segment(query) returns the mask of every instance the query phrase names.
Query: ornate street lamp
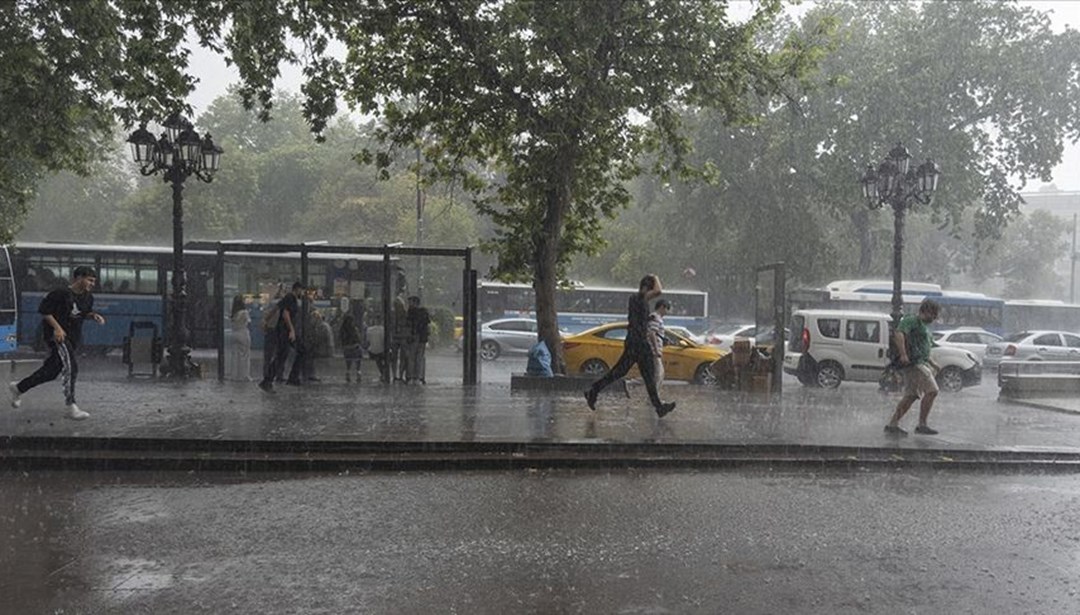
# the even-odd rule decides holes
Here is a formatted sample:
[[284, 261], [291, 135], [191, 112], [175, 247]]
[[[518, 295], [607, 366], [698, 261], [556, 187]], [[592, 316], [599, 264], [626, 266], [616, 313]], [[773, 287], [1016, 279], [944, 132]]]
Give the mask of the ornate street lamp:
[[892, 317], [894, 327], [898, 324], [902, 314], [903, 303], [902, 294], [902, 265], [904, 222], [907, 209], [917, 203], [927, 205], [931, 203], [941, 172], [935, 163], [929, 159], [914, 170], [910, 169], [911, 156], [902, 143], [898, 143], [876, 169], [872, 165], [868, 165], [865, 173], [860, 180], [864, 197], [870, 209], [876, 210], [887, 204], [894, 210], [894, 225]]
[[184, 181], [192, 175], [209, 184], [218, 168], [223, 150], [214, 144], [209, 133], [202, 137], [195, 132], [191, 123], [178, 113], [172, 113], [162, 124], [166, 131], [156, 140], [144, 123], [129, 136], [133, 159], [140, 167], [140, 172], [145, 176], [161, 173], [165, 182], [172, 184], [173, 200], [173, 264], [172, 287], [172, 318], [170, 324], [168, 365], [162, 371], [172, 377], [187, 378], [197, 373], [198, 366], [191, 361], [186, 322], [186, 275], [184, 266], [182, 193]]

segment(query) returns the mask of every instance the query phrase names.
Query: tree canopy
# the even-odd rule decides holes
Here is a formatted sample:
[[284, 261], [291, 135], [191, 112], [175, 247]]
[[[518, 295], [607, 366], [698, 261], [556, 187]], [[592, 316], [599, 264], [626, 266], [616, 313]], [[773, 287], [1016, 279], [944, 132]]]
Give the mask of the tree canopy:
[[897, 141], [903, 141], [916, 157], [933, 157], [945, 171], [933, 205], [914, 208], [907, 235], [907, 274], [944, 283], [959, 272], [974, 273], [979, 254], [993, 246], [1006, 223], [1017, 216], [1023, 182], [1035, 178], [1045, 179], [1061, 158], [1063, 143], [1077, 140], [1080, 97], [1080, 37], [1076, 31], [1052, 32], [1045, 15], [1012, 2], [819, 2], [797, 23], [779, 22], [771, 36], [782, 40], [790, 31], [815, 30], [822, 18], [840, 22], [835, 47], [822, 61], [812, 87], [760, 111], [763, 119], [753, 126], [729, 126], [711, 112], [688, 111], [682, 118], [692, 137], [694, 165], [712, 165], [714, 181], [707, 183], [646, 179], [635, 186], [635, 201], [650, 214], [625, 216], [609, 230], [613, 253], [575, 266], [575, 276], [589, 279], [611, 263], [640, 262], [645, 251], [634, 238], [645, 233], [677, 239], [680, 249], [665, 261], [670, 276], [691, 268], [697, 275], [686, 283], [712, 290], [720, 309], [748, 311], [738, 298], [750, 295], [754, 267], [770, 261], [785, 261], [794, 283], [817, 284], [843, 277], [890, 276], [891, 214], [866, 209], [857, 181], [866, 164], [879, 161]]

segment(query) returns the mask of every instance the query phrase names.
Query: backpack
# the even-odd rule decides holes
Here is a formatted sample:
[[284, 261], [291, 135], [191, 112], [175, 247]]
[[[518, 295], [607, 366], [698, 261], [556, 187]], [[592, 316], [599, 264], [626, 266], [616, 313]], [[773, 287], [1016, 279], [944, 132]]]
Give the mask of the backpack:
[[276, 329], [280, 316], [280, 308], [277, 302], [273, 306], [263, 312], [261, 319], [261, 327], [264, 332], [269, 333]]

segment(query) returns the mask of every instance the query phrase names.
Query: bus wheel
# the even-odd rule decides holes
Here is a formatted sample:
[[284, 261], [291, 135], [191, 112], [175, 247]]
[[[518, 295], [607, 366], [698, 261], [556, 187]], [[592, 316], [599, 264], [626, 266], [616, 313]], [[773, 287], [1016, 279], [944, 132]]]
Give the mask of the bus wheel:
[[584, 362], [581, 367], [581, 373], [592, 376], [597, 377], [604, 375], [608, 371], [608, 367], [602, 360], [593, 358], [595, 359], [590, 359]]
[[492, 340], [485, 340], [481, 343], [480, 350], [480, 356], [483, 360], [490, 361], [494, 360], [500, 356], [501, 350], [499, 344]]

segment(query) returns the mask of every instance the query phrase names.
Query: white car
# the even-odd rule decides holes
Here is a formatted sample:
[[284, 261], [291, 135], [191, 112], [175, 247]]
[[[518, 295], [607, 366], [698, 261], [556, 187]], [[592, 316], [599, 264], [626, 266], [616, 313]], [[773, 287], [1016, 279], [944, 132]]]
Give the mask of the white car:
[[723, 349], [730, 350], [736, 338], [754, 340], [757, 330], [756, 324], [751, 323], [749, 324], [744, 324], [724, 326], [711, 329], [703, 335], [705, 344], [718, 347]]
[[979, 328], [959, 328], [959, 329], [936, 331], [932, 333], [935, 343], [941, 346], [956, 347], [972, 352], [982, 364], [988, 345], [1002, 341], [1003, 337]]
[[672, 331], [677, 334], [694, 342], [701, 345], [706, 345], [702, 335], [695, 334], [685, 327], [674, 325], [665, 325], [664, 329], [668, 331]]
[[[797, 310], [792, 317], [793, 336], [784, 357], [784, 371], [797, 377], [803, 385], [836, 388], [844, 381], [884, 383], [883, 375], [888, 364], [888, 337], [890, 317], [882, 313], [842, 310]], [[935, 345], [931, 350], [931, 360], [941, 369], [936, 378], [942, 390], [952, 392], [981, 383], [981, 364], [972, 352], [958, 348]]]
[[989, 346], [984, 360], [988, 368], [996, 369], [1002, 361], [1080, 361], [1080, 334], [1062, 331], [1041, 330], [1020, 332]]
[[[536, 320], [532, 318], [503, 318], [481, 324], [480, 333], [479, 356], [486, 361], [492, 361], [505, 354], [527, 354], [529, 350], [538, 341], [538, 326]], [[565, 337], [570, 334], [560, 330], [560, 336]]]

